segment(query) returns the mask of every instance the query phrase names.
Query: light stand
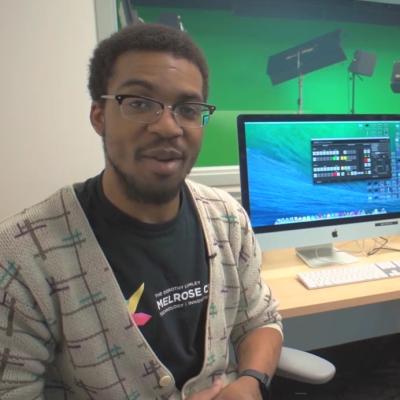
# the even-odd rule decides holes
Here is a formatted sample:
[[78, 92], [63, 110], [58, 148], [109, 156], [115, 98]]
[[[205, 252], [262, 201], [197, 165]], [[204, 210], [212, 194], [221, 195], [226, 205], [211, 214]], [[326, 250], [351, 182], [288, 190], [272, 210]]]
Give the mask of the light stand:
[[[298, 98], [297, 102], [298, 110], [298, 114], [302, 114], [303, 104], [303, 81], [304, 77], [302, 73], [301, 72], [301, 55], [305, 52], [303, 51], [298, 50], [295, 54], [287, 56], [286, 59], [287, 60], [294, 58], [296, 59], [296, 63], [298, 74]], [[308, 50], [312, 52], [313, 49]]]
[[353, 71], [350, 75], [350, 79], [352, 82], [352, 97], [351, 95], [352, 101], [351, 110], [351, 114], [355, 114], [355, 79], [356, 75]]
[[298, 98], [298, 114], [302, 114], [303, 102], [303, 76], [301, 73], [298, 78], [298, 91], [299, 95]]

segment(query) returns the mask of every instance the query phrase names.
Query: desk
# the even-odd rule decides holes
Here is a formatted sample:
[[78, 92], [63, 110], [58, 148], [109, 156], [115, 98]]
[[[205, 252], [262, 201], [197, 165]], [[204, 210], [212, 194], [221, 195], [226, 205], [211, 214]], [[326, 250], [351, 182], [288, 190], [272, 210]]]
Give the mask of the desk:
[[[279, 302], [279, 309], [284, 319], [286, 345], [295, 347], [305, 350], [315, 349], [378, 336], [400, 332], [400, 277], [321, 289], [311, 290], [306, 289], [296, 278], [297, 272], [310, 269], [295, 254], [295, 249], [267, 251], [263, 255], [263, 264], [262, 277], [269, 285], [274, 296]], [[362, 264], [395, 259], [400, 259], [400, 253], [387, 250], [382, 250], [373, 256], [367, 257], [360, 256], [358, 263]], [[356, 241], [337, 245], [340, 250], [355, 252], [359, 250]], [[392, 238], [386, 246], [400, 248], [400, 238]], [[372, 239], [365, 242], [365, 248], [372, 248]]]

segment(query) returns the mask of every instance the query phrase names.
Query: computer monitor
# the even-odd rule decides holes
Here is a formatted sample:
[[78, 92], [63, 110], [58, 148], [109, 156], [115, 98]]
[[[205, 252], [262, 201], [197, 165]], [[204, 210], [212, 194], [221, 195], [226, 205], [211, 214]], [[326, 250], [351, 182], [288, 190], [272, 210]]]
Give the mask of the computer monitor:
[[241, 115], [237, 118], [239, 149], [242, 204], [248, 213], [257, 238], [263, 250], [287, 247], [295, 247], [299, 256], [308, 264], [314, 266], [335, 263], [345, 263], [354, 261], [354, 257], [334, 249], [333, 242], [400, 234], [400, 115], [310, 115]]

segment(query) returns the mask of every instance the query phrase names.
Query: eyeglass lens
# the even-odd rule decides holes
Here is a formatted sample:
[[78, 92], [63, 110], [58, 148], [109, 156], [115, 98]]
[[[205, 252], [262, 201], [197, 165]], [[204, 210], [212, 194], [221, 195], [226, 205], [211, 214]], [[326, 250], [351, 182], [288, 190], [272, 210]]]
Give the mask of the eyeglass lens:
[[[128, 98], [124, 98], [121, 103], [121, 112], [126, 118], [143, 122], [154, 122], [159, 119], [163, 111], [163, 106], [159, 103], [153, 100], [136, 97], [130, 97]], [[208, 122], [210, 111], [206, 106], [199, 104], [189, 102], [176, 105], [172, 111], [178, 124], [184, 126], [200, 127], [204, 125]]]

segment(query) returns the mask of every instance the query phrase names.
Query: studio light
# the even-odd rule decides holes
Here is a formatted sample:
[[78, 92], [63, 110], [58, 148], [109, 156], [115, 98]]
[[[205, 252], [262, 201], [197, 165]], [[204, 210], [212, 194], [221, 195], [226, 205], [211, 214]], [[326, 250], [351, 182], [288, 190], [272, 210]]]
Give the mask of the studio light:
[[303, 97], [303, 76], [311, 72], [345, 60], [346, 56], [340, 44], [340, 39], [341, 31], [337, 30], [318, 37], [299, 45], [269, 57], [267, 68], [267, 72], [273, 85], [298, 77], [298, 114], [302, 113]]
[[350, 73], [350, 79], [352, 82], [352, 100], [351, 113], [354, 114], [355, 112], [355, 78], [363, 76], [372, 76], [375, 68], [376, 62], [376, 54], [372, 53], [361, 50], [356, 50], [354, 53], [353, 59], [348, 69]]
[[400, 61], [396, 61], [393, 65], [393, 67], [391, 79], [391, 88], [394, 93], [400, 93]]
[[166, 25], [179, 30], [181, 31], [185, 31], [180, 15], [172, 13], [162, 13], [157, 21], [161, 24]]

